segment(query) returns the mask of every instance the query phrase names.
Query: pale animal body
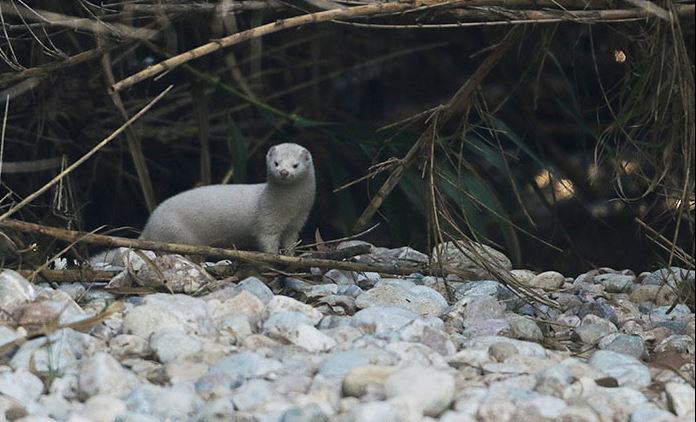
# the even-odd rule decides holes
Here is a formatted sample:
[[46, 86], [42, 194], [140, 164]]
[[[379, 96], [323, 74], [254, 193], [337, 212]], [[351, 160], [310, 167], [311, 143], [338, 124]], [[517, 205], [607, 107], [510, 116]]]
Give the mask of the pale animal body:
[[294, 244], [309, 215], [315, 196], [315, 179], [312, 158], [309, 151], [297, 144], [285, 143], [270, 148], [266, 156], [267, 183], [258, 184], [209, 185], [182, 192], [164, 201], [152, 213], [141, 235], [142, 239], [166, 242], [252, 249], [275, 254], [281, 248], [288, 248]]
[[[266, 157], [267, 182], [259, 184], [240, 184], [203, 186], [182, 192], [162, 202], [151, 214], [141, 234], [140, 239], [165, 242], [213, 246], [263, 251], [269, 253], [278, 253], [280, 248], [287, 249], [296, 242], [314, 203], [316, 185], [312, 157], [308, 150], [294, 143], [285, 143], [270, 147]], [[90, 259], [94, 266], [103, 263], [122, 265], [124, 251], [116, 250], [104, 251]]]

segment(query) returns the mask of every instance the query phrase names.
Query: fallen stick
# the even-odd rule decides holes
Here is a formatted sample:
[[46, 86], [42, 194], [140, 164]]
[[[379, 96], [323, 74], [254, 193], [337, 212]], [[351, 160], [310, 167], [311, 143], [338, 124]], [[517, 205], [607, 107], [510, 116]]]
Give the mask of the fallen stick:
[[69, 242], [80, 243], [85, 243], [110, 247], [124, 247], [189, 255], [200, 255], [220, 258], [235, 259], [250, 262], [278, 265], [288, 265], [298, 268], [320, 267], [360, 272], [375, 272], [394, 275], [407, 275], [417, 272], [428, 274], [433, 274], [428, 268], [416, 267], [401, 268], [392, 266], [359, 262], [339, 261], [327, 259], [295, 257], [265, 253], [204, 246], [169, 243], [137, 239], [133, 239], [74, 231], [7, 218], [0, 221], [0, 227], [12, 229], [24, 232], [36, 233]]
[[[111, 280], [115, 274], [114, 272], [95, 270], [87, 268], [81, 268], [77, 269], [66, 269], [60, 270], [44, 269], [36, 273], [35, 270], [18, 270], [19, 274], [28, 279], [33, 276], [38, 281], [44, 281], [60, 283], [81, 282], [89, 281], [94, 282], [107, 282]], [[29, 280], [33, 282], [35, 280]]]

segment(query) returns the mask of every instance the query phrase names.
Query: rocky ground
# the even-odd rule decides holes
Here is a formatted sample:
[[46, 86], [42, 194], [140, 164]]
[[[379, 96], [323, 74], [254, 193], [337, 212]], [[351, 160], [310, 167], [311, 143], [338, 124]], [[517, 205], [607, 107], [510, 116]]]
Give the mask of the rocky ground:
[[[675, 288], [686, 285], [694, 292], [694, 272], [673, 268], [643, 274], [607, 269], [594, 270], [573, 278], [552, 272], [511, 271], [515, 278], [559, 305], [528, 304], [456, 250], [448, 249], [447, 267], [459, 274], [446, 280], [418, 274], [402, 278], [388, 278], [375, 273], [315, 270], [319, 283], [284, 276], [268, 284], [252, 276], [235, 284], [215, 282], [205, 271], [178, 256], [158, 257], [162, 269], [153, 272], [174, 292], [123, 297], [88, 284], [32, 284], [11, 269], [0, 273], [0, 420], [43, 421], [341, 421], [491, 421], [643, 422], [694, 421], [694, 313], [683, 303], [674, 304]], [[426, 255], [408, 248], [391, 249], [377, 248], [359, 259], [402, 266], [427, 261]], [[509, 261], [500, 253], [482, 249], [501, 267], [509, 269]], [[147, 279], [143, 267], [135, 281]], [[116, 279], [122, 284], [132, 271]]]

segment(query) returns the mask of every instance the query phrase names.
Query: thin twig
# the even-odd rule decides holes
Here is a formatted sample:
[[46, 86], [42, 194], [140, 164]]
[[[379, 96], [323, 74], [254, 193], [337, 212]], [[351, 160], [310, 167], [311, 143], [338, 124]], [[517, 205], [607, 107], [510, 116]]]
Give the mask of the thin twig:
[[150, 39], [156, 35], [158, 31], [146, 28], [138, 28], [118, 23], [109, 23], [108, 26], [103, 23], [86, 18], [80, 18], [44, 10], [36, 9], [27, 9], [27, 10], [11, 7], [7, 2], [0, 2], [0, 7], [5, 13], [19, 16], [25, 19], [42, 23], [48, 25], [59, 26], [88, 31], [100, 35], [112, 34], [123, 38], [144, 39]]
[[278, 20], [274, 22], [249, 29], [205, 44], [175, 56], [151, 66], [112, 85], [111, 90], [118, 91], [147, 79], [185, 63], [224, 48], [252, 39], [298, 26], [315, 23], [330, 21], [337, 19], [343, 19], [387, 13], [392, 13], [406, 10], [414, 6], [408, 3], [392, 2], [373, 4], [348, 8], [342, 8], [296, 16], [291, 18]]
[[0, 216], [0, 222], [13, 214], [25, 206], [53, 186], [99, 151], [101, 149], [121, 134], [122, 132], [143, 115], [171, 90], [174, 87], [171, 85], [161, 93], [132, 117], [117, 129], [110, 135], [96, 145], [89, 151], [55, 177], [41, 188], [36, 191], [14, 206], [9, 210]]

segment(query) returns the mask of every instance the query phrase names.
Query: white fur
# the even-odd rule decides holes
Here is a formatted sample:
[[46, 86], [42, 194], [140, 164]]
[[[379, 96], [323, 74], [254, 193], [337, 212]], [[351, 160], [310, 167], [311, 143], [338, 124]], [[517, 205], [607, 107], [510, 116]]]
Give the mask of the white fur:
[[308, 150], [296, 144], [286, 143], [271, 147], [266, 156], [267, 182], [262, 184], [210, 185], [189, 190], [178, 194], [161, 203], [152, 213], [141, 235], [141, 239], [177, 243], [254, 249], [276, 254], [280, 248], [288, 248], [296, 241], [313, 205], [315, 194], [315, 179], [312, 158]]

